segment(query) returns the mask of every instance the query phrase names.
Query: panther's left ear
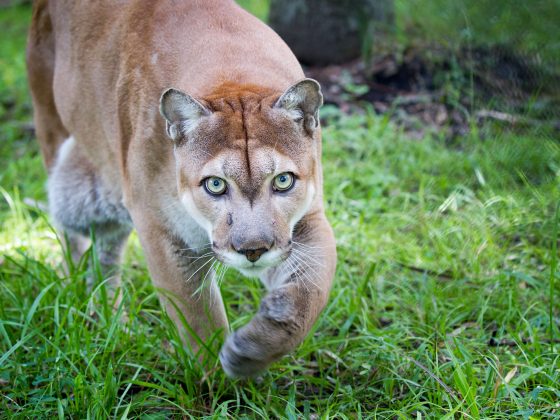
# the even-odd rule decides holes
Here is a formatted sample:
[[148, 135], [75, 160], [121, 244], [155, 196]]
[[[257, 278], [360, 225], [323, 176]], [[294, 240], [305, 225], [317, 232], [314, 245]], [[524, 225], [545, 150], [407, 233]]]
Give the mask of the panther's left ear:
[[303, 125], [306, 131], [311, 135], [315, 129], [319, 126], [319, 109], [323, 103], [323, 97], [319, 83], [313, 79], [306, 78], [289, 87], [280, 97], [275, 104], [273, 108], [283, 109], [289, 112], [296, 123], [303, 120]]

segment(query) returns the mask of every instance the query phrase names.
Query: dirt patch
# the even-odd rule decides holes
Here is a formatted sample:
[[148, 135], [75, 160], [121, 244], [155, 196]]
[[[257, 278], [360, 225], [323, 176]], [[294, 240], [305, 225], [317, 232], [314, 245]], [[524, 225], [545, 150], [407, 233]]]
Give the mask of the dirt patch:
[[376, 113], [387, 115], [413, 137], [421, 138], [429, 132], [443, 133], [449, 139], [467, 134], [474, 124], [482, 125], [489, 121], [514, 129], [538, 126], [546, 126], [560, 132], [560, 72], [553, 66], [540, 61], [538, 54], [520, 55], [505, 47], [495, 46], [452, 51], [436, 47], [410, 48], [401, 54], [391, 53], [376, 58], [367, 64], [360, 60], [341, 65], [307, 68], [305, 73], [322, 83], [326, 103], [335, 105], [345, 112], [364, 112], [364, 106], [370, 106]]

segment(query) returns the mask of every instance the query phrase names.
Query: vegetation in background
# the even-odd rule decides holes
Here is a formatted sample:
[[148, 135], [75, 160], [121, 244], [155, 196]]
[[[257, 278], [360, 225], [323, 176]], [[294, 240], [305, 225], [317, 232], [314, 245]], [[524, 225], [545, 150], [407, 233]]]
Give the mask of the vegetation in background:
[[[529, 2], [519, 2], [512, 0], [482, 0], [476, 1], [460, 0], [456, 1], [436, 0], [425, 1], [421, 0], [393, 0], [396, 12], [396, 32], [398, 45], [405, 47], [419, 43], [431, 42], [457, 48], [463, 45], [478, 46], [498, 45], [512, 47], [516, 50], [525, 53], [538, 53], [543, 60], [557, 66], [560, 55], [560, 6], [559, 0], [536, 0]], [[237, 2], [262, 20], [267, 20], [270, 0], [241, 0]]]
[[[161, 310], [135, 236], [130, 243], [124, 268], [124, 301], [116, 314], [105, 299], [102, 278], [92, 294], [85, 293], [85, 263], [63, 275], [63, 252], [46, 214], [25, 198], [44, 201], [45, 172], [30, 128], [31, 110], [26, 86], [23, 54], [29, 7], [19, 7], [0, 11], [0, 101], [0, 417], [158, 418], [191, 417], [331, 418], [548, 418], [558, 415], [560, 395], [559, 306], [560, 284], [555, 262], [560, 176], [560, 144], [550, 128], [531, 127], [518, 131], [486, 126], [450, 143], [437, 133], [413, 140], [386, 117], [366, 110], [349, 116], [330, 106], [323, 108], [325, 197], [338, 242], [339, 264], [331, 299], [313, 332], [295, 353], [282, 359], [257, 381], [231, 381], [218, 366], [205, 377], [196, 361], [181, 347], [173, 326]], [[262, 286], [230, 271], [222, 286], [233, 327], [243, 326], [257, 309]]]
[[[334, 90], [324, 89], [326, 101], [332, 103], [364, 101], [373, 103], [376, 112], [385, 113], [394, 107], [404, 110], [397, 119], [405, 125], [411, 125], [418, 116], [424, 125], [436, 125], [438, 129], [450, 132], [451, 137], [469, 131], [470, 121], [484, 122], [490, 120], [521, 126], [545, 126], [560, 127], [560, 24], [560, 1], [542, 0], [522, 4], [509, 0], [468, 2], [463, 0], [452, 2], [434, 0], [425, 2], [413, 0], [356, 1], [351, 8], [343, 1], [324, 2], [320, 9], [314, 0], [268, 1], [245, 0], [241, 4], [249, 8], [257, 6], [259, 17], [264, 17], [269, 6], [268, 21], [284, 37], [300, 61], [310, 66], [308, 73], [319, 80], [325, 89], [335, 84]], [[362, 45], [362, 61], [345, 63], [326, 72], [316, 65], [336, 62], [359, 55], [360, 37]], [[321, 48], [321, 39], [329, 48]]]
[[270, 0], [238, 0], [237, 3], [241, 6], [260, 19], [267, 22], [268, 16], [269, 6]]
[[463, 0], [457, 1], [435, 0], [426, 1], [418, 0], [394, 0], [397, 11], [398, 27], [404, 43], [416, 39], [454, 46], [467, 44], [472, 46], [495, 45], [508, 46], [522, 53], [538, 53], [542, 59], [557, 65], [560, 54], [560, 2], [556, 0], [536, 0], [529, 2], [521, 2], [510, 0], [485, 0], [473, 1]]

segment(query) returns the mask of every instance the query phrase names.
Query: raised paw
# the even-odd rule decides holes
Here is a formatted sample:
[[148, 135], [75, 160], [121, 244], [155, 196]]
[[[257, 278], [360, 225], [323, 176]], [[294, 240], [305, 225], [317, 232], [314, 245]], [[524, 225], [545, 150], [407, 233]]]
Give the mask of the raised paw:
[[255, 352], [256, 343], [252, 343], [242, 338], [236, 332], [228, 336], [221, 350], [219, 356], [223, 369], [229, 377], [235, 378], [252, 377], [256, 375], [267, 367], [271, 360], [265, 357], [261, 358], [256, 356]]

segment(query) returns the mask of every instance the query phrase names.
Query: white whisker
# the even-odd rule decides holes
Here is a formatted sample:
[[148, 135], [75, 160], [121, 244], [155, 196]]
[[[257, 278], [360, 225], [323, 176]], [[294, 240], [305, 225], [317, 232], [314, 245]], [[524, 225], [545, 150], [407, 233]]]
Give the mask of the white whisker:
[[199, 252], [202, 250], [208, 250], [210, 245], [212, 244], [208, 243], [206, 244], [204, 244], [198, 247], [191, 247], [181, 248], [178, 250], [185, 251]]
[[204, 267], [210, 262], [214, 260], [215, 262], [215, 259], [214, 258], [210, 258], [200, 266], [186, 281], [187, 284], [193, 277], [195, 275]]
[[307, 244], [293, 240], [292, 239], [292, 243], [301, 247], [304, 247], [310, 249], [326, 249], [331, 247], [329, 246], [316, 246]]
[[230, 267], [224, 264], [221, 264], [220, 266], [222, 270], [217, 282], [218, 288], [221, 285], [224, 278], [226, 274]]
[[[198, 298], [199, 300], [202, 295], [203, 290], [206, 286], [206, 279], [210, 272], [212, 274], [212, 270], [215, 264], [216, 264], [216, 260], [214, 260], [210, 267], [207, 270], [199, 285], [195, 291], [193, 295], [198, 293]], [[212, 301], [212, 288], [210, 288], [210, 301]], [[208, 263], [206, 262], [203, 266], [199, 268], [199, 270], [205, 265]], [[197, 273], [195, 271], [195, 273], [193, 275]]]
[[326, 265], [322, 262], [320, 261], [316, 258], [310, 258], [313, 257], [317, 257], [314, 255], [303, 252], [301, 250], [291, 249], [295, 256], [296, 255], [305, 260], [313, 263], [318, 265], [323, 268], [326, 268]]
[[292, 248], [292, 252], [293, 252], [299, 255], [302, 255], [309, 258], [318, 259], [322, 259], [326, 256], [323, 254], [317, 254], [304, 251], [294, 248]]
[[[287, 260], [290, 264], [290, 271], [293, 273], [290, 275], [295, 275], [296, 279], [296, 283], [298, 286], [302, 285], [307, 289], [305, 290], [309, 291], [309, 289], [306, 283], [303, 279], [299, 273], [300, 270], [292, 255], [290, 255], [290, 256]], [[289, 259], [292, 258], [292, 260]]]
[[312, 279], [310, 279], [303, 266], [301, 262], [294, 253], [291, 255], [294, 274], [295, 274], [299, 284], [301, 284], [305, 287], [307, 291], [309, 291], [308, 282], [313, 283]]
[[207, 252], [207, 253], [197, 256], [181, 256], [181, 258], [187, 259], [191, 259], [195, 260], [206, 257], [210, 256], [214, 254], [213, 252]]
[[314, 287], [318, 288], [317, 284], [313, 281], [313, 275], [317, 274], [313, 268], [313, 267], [309, 265], [309, 263], [302, 258], [297, 256], [296, 254], [293, 254], [295, 260], [299, 262], [300, 264], [304, 265], [312, 271], [308, 272], [303, 266], [302, 274], [308, 282], [309, 281]]

